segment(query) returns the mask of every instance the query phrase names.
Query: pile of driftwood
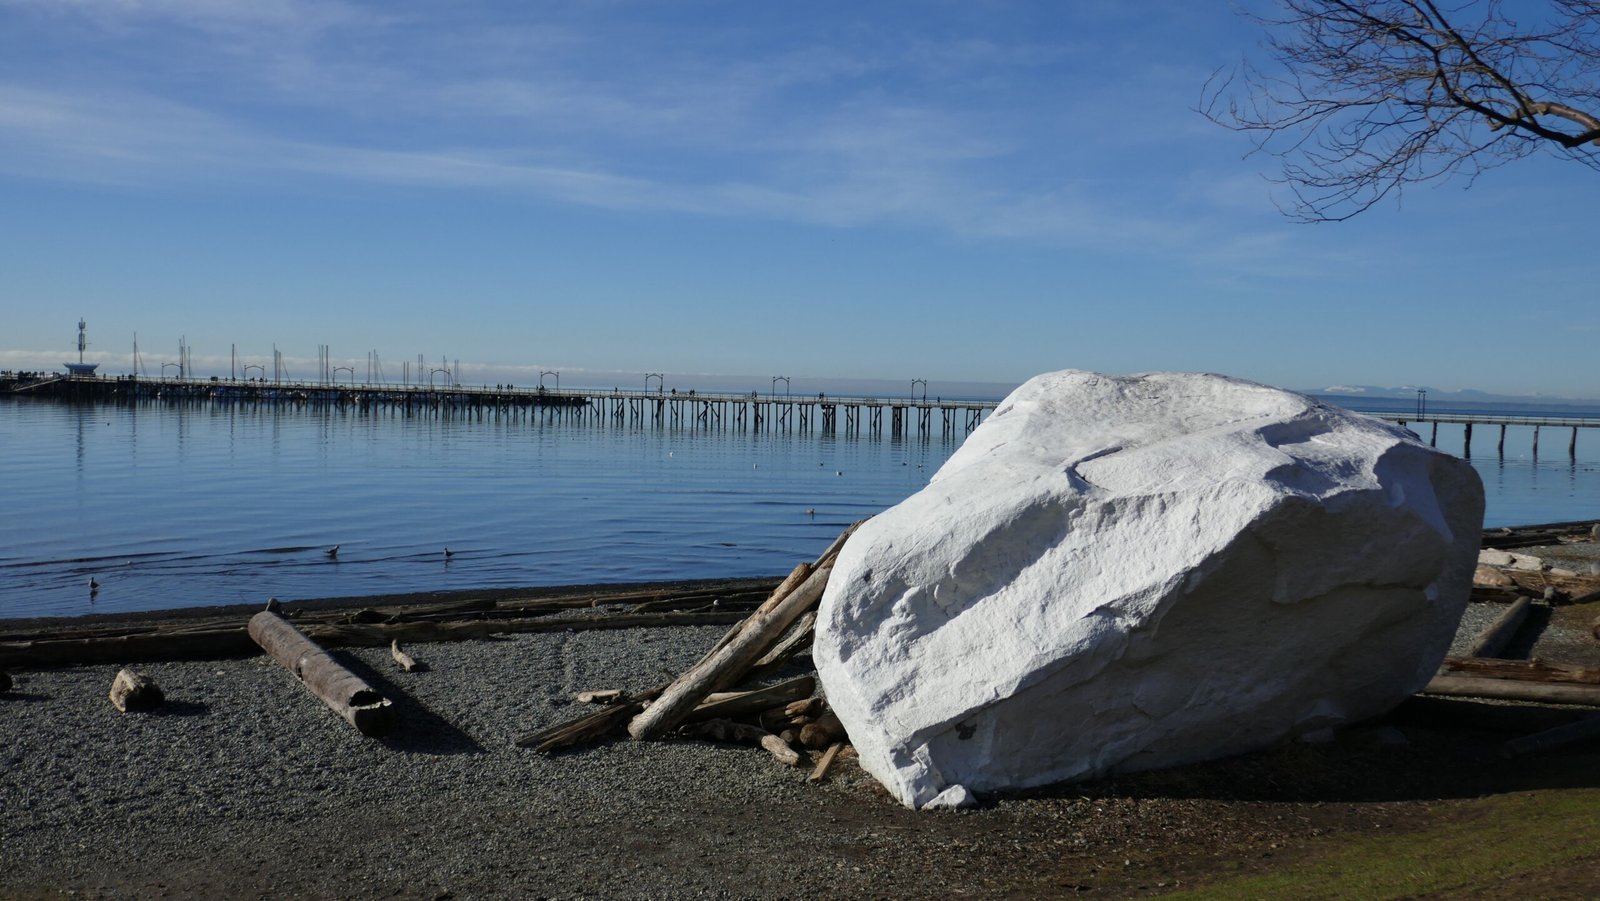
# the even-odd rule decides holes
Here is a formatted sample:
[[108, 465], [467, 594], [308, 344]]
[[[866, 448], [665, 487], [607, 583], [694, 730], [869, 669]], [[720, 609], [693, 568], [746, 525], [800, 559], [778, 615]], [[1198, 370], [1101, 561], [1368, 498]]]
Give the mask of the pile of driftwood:
[[[1465, 655], [1446, 657], [1437, 676], [1425, 687], [1424, 694], [1554, 704], [1600, 707], [1600, 668], [1529, 660], [1500, 659], [1500, 655], [1515, 644], [1532, 611], [1564, 605], [1577, 605], [1600, 601], [1600, 576], [1568, 569], [1531, 554], [1511, 553], [1505, 550], [1590, 542], [1600, 539], [1600, 524], [1584, 522], [1485, 531], [1473, 588], [1474, 601], [1505, 603], [1502, 614], [1473, 638]], [[1517, 756], [1600, 736], [1600, 714], [1594, 714], [1566, 725], [1509, 741], [1502, 748], [1507, 756]], [[1590, 630], [1600, 639], [1599, 620]]]
[[[680, 625], [725, 625], [740, 621], [766, 597], [774, 584], [767, 580], [753, 580], [728, 586], [571, 593], [545, 597], [514, 597], [400, 605], [383, 609], [299, 611], [289, 617], [310, 638], [323, 645], [382, 647], [393, 643], [482, 639], [502, 634]], [[216, 659], [257, 654], [261, 650], [248, 633], [246, 614], [206, 614], [167, 622], [61, 625], [0, 635], [0, 668], [191, 659]]]
[[[701, 660], [673, 681], [636, 693], [613, 688], [581, 692], [576, 700], [597, 705], [585, 716], [519, 738], [516, 744], [549, 753], [628, 735], [635, 739], [679, 737], [759, 745], [786, 765], [803, 766], [815, 759], [814, 779], [820, 779], [848, 745], [844, 729], [817, 694], [814, 676], [802, 674], [765, 687], [746, 687], [775, 676], [810, 646], [820, 600], [839, 550], [855, 529], [853, 525], [814, 562], [801, 564], [781, 583], [751, 581], [714, 590], [674, 588], [410, 604], [378, 610], [303, 612], [290, 618], [275, 602], [243, 623], [239, 615], [222, 615], [150, 625], [83, 625], [0, 637], [0, 693], [12, 684], [5, 667], [210, 658], [268, 652], [334, 711], [367, 734], [381, 734], [393, 724], [392, 703], [326, 653], [329, 646], [388, 646], [396, 665], [409, 673], [422, 667], [399, 642], [484, 639], [497, 634], [674, 625], [732, 624], [731, 628]], [[1477, 636], [1465, 655], [1447, 658], [1423, 694], [1600, 707], [1600, 668], [1500, 658], [1534, 610], [1600, 601], [1600, 575], [1576, 572], [1531, 555], [1505, 550], [1600, 540], [1600, 523], [1567, 523], [1487, 532], [1473, 590], [1474, 601], [1505, 603], [1503, 616]], [[1562, 727], [1507, 742], [1505, 753], [1516, 756], [1600, 735], [1599, 712]], [[135, 670], [119, 671], [109, 697], [119, 710], [147, 709], [162, 702], [161, 688]]]
[[[392, 702], [329, 654], [324, 645], [388, 646], [395, 664], [408, 673], [423, 667], [401, 647], [400, 639], [427, 641], [485, 638], [499, 634], [691, 624], [724, 624], [741, 620], [767, 596], [767, 583], [749, 581], [715, 593], [699, 588], [559, 595], [553, 597], [489, 599], [403, 606], [397, 609], [307, 613], [291, 620], [276, 600], [242, 624], [237, 617], [214, 615], [180, 622], [149, 625], [88, 625], [39, 634], [14, 634], [0, 640], [0, 665], [62, 665], [114, 661], [211, 658], [266, 652], [299, 679], [308, 691], [366, 735], [382, 735], [394, 725]], [[121, 712], [152, 710], [165, 702], [164, 692], [148, 675], [123, 667], [113, 681], [108, 699]], [[12, 678], [0, 668], [0, 693], [11, 688]], [[587, 615], [560, 615], [586, 609]]]
[[515, 743], [547, 753], [627, 735], [637, 740], [674, 736], [759, 745], [784, 764], [802, 767], [808, 760], [807, 752], [821, 752], [810, 778], [820, 781], [848, 742], [843, 727], [821, 698], [814, 697], [815, 680], [805, 675], [768, 687], [736, 691], [737, 686], [771, 675], [811, 643], [817, 608], [839, 551], [860, 523], [847, 529], [814, 563], [801, 563], [750, 616], [734, 626], [700, 661], [669, 683], [632, 695], [614, 689], [585, 692], [578, 699], [601, 703], [601, 709], [571, 721], [523, 736]]

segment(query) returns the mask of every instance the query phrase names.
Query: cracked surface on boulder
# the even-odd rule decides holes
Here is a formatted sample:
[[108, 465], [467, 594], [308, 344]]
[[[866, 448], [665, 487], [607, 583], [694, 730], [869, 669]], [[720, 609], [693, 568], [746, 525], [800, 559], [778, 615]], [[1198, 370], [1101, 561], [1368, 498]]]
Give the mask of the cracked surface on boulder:
[[1215, 375], [1161, 373], [1122, 378], [1068, 370], [1039, 376], [1013, 392], [919, 493], [864, 525], [843, 549], [822, 604], [814, 654], [824, 686], [870, 772], [908, 806], [921, 806], [956, 784], [980, 793], [1180, 763], [1245, 751], [1297, 733], [1379, 714], [1424, 685], [1446, 651], [1468, 597], [1484, 507], [1481, 483], [1469, 464], [1428, 448], [1404, 430], [1284, 391]]

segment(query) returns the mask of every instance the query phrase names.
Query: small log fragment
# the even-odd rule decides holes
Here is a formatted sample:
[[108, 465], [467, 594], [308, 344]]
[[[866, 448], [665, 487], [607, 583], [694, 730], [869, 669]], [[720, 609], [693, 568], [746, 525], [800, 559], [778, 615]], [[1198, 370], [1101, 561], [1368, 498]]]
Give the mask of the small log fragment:
[[1527, 701], [1532, 702], [1600, 706], [1600, 686], [1575, 684], [1541, 683], [1506, 679], [1448, 675], [1435, 677], [1422, 689], [1425, 694]]
[[829, 711], [824, 713], [813, 722], [802, 727], [799, 734], [800, 744], [809, 749], [820, 750], [845, 740], [845, 730], [837, 716], [833, 712]]
[[1600, 714], [1594, 714], [1571, 723], [1505, 742], [1502, 746], [1502, 756], [1512, 758], [1553, 749], [1600, 736]]
[[801, 755], [792, 748], [789, 743], [784, 741], [779, 736], [775, 736], [768, 733], [760, 741], [760, 745], [764, 748], [779, 762], [787, 766], [798, 767], [802, 764]]
[[119, 671], [115, 677], [109, 693], [110, 702], [121, 712], [152, 710], [160, 706], [165, 700], [163, 690], [150, 678], [125, 667]]
[[393, 640], [390, 645], [391, 655], [398, 665], [406, 672], [415, 672], [419, 665], [415, 659], [401, 649], [400, 645], [398, 640]]
[[813, 697], [794, 702], [786, 706], [783, 711], [785, 717], [808, 716], [815, 716], [821, 713], [825, 703], [821, 698]]
[[306, 688], [365, 735], [381, 735], [391, 727], [393, 720], [392, 703], [363, 680], [341, 665], [276, 612], [269, 609], [253, 616], [248, 625], [249, 636], [278, 662], [295, 675]]
[[766, 688], [745, 692], [726, 693], [720, 698], [708, 697], [707, 701], [699, 705], [685, 717], [685, 723], [711, 719], [733, 719], [752, 715], [788, 704], [811, 695], [815, 689], [815, 678], [811, 676], [801, 676]]
[[824, 780], [838, 755], [845, 744], [842, 740], [834, 743], [827, 748], [807, 778], [807, 782], [816, 783]]
[[1480, 657], [1496, 657], [1512, 639], [1526, 618], [1532, 599], [1526, 596], [1521, 596], [1490, 625], [1480, 632], [1473, 640], [1467, 651], [1469, 656]]
[[590, 690], [577, 693], [574, 697], [576, 702], [588, 704], [608, 704], [620, 700], [625, 692], [619, 689], [603, 689], [601, 690]]

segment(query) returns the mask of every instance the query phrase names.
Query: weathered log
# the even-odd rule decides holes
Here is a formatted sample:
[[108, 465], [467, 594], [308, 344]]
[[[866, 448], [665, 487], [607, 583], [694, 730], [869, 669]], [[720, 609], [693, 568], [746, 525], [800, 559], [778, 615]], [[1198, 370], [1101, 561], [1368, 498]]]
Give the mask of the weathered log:
[[623, 693], [611, 705], [572, 720], [524, 735], [514, 740], [515, 745], [549, 753], [622, 735], [626, 722], [644, 708], [644, 704], [658, 696], [666, 686], [662, 685], [632, 696]]
[[1512, 639], [1526, 618], [1533, 599], [1526, 596], [1521, 596], [1491, 624], [1479, 633], [1473, 640], [1468, 649], [1468, 655], [1476, 657], [1496, 657]]
[[[396, 640], [404, 642], [478, 640], [497, 635], [687, 625], [720, 625], [741, 621], [746, 614], [736, 611], [713, 611], [700, 613], [613, 614], [601, 616], [540, 617], [444, 622], [413, 620], [392, 623], [346, 624], [331, 622], [301, 622], [302, 633], [323, 645], [383, 647]], [[211, 625], [185, 629], [156, 629], [126, 634], [53, 639], [42, 638], [0, 642], [0, 665], [43, 666], [136, 661], [226, 658], [251, 655], [260, 651], [244, 627]]]
[[1553, 749], [1600, 736], [1600, 714], [1594, 714], [1575, 722], [1505, 742], [1502, 746], [1501, 752], [1503, 756], [1510, 758]]
[[750, 668], [748, 678], [759, 679], [781, 668], [800, 650], [811, 646], [817, 614], [815, 609], [807, 612], [785, 632], [783, 636], [758, 660]]
[[1550, 663], [1537, 660], [1508, 660], [1497, 658], [1459, 657], [1446, 657], [1441, 666], [1441, 674], [1456, 674], [1523, 681], [1586, 684], [1600, 685], [1600, 667], [1589, 667]]
[[393, 725], [392, 703], [360, 678], [341, 665], [275, 611], [269, 609], [253, 616], [248, 625], [249, 636], [272, 657], [296, 676], [306, 688], [365, 735], [374, 736], [383, 734]]
[[0, 692], [9, 691], [13, 684], [12, 677], [7, 673], [3, 671], [0, 671]]
[[117, 673], [109, 692], [110, 701], [117, 710], [121, 712], [152, 710], [160, 706], [165, 699], [162, 689], [150, 677], [125, 668]]
[[813, 722], [802, 727], [799, 735], [800, 743], [808, 749], [821, 750], [846, 739], [845, 729], [839, 719], [831, 710], [824, 713]]
[[576, 702], [588, 704], [607, 704], [615, 702], [621, 699], [624, 693], [621, 689], [602, 689], [600, 690], [590, 690], [577, 693], [573, 698]]
[[416, 660], [402, 650], [398, 640], [392, 640], [390, 646], [391, 656], [402, 669], [406, 672], [413, 672], [418, 668], [418, 664]]
[[1436, 676], [1423, 689], [1424, 694], [1516, 700], [1541, 703], [1554, 703], [1590, 706], [1600, 706], [1600, 686], [1573, 684], [1528, 682], [1519, 680], [1465, 676]]
[[807, 782], [816, 783], [825, 779], [835, 760], [846, 743], [841, 741], [834, 743], [827, 748], [807, 778]]
[[684, 722], [693, 722], [712, 719], [733, 719], [757, 714], [775, 707], [780, 707], [809, 696], [815, 691], [815, 679], [811, 676], [801, 676], [772, 686], [752, 691], [731, 693], [715, 700], [710, 696], [684, 718]]
[[736, 685], [751, 665], [789, 625], [820, 599], [832, 567], [830, 562], [818, 568], [799, 586], [768, 612], [751, 615], [749, 624], [731, 641], [700, 664], [687, 671], [666, 690], [658, 700], [631, 721], [628, 728], [629, 734], [636, 740], [658, 737], [676, 726], [707, 694]]

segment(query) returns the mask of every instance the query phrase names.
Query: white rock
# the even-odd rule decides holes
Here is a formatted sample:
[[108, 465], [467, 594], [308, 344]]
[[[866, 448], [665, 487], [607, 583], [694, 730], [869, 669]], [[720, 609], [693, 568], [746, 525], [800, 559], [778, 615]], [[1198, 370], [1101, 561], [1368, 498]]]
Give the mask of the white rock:
[[866, 523], [842, 549], [821, 606], [814, 655], [822, 681], [866, 768], [907, 806], [921, 807], [958, 783], [981, 793], [1217, 757], [1384, 711], [1425, 684], [1445, 654], [1466, 602], [1482, 527], [1482, 487], [1470, 465], [1424, 446], [1402, 429], [1267, 387], [1213, 375], [1159, 374], [1118, 378], [1068, 370], [1037, 377], [1015, 391], [942, 467], [926, 489]]
[[1508, 566], [1512, 564], [1515, 556], [1505, 550], [1486, 548], [1479, 551], [1477, 561], [1480, 565], [1495, 566]]
[[946, 809], [952, 810], [969, 808], [977, 806], [978, 800], [964, 785], [956, 784], [946, 788], [936, 796], [922, 805], [920, 809], [925, 810], [933, 810]]

